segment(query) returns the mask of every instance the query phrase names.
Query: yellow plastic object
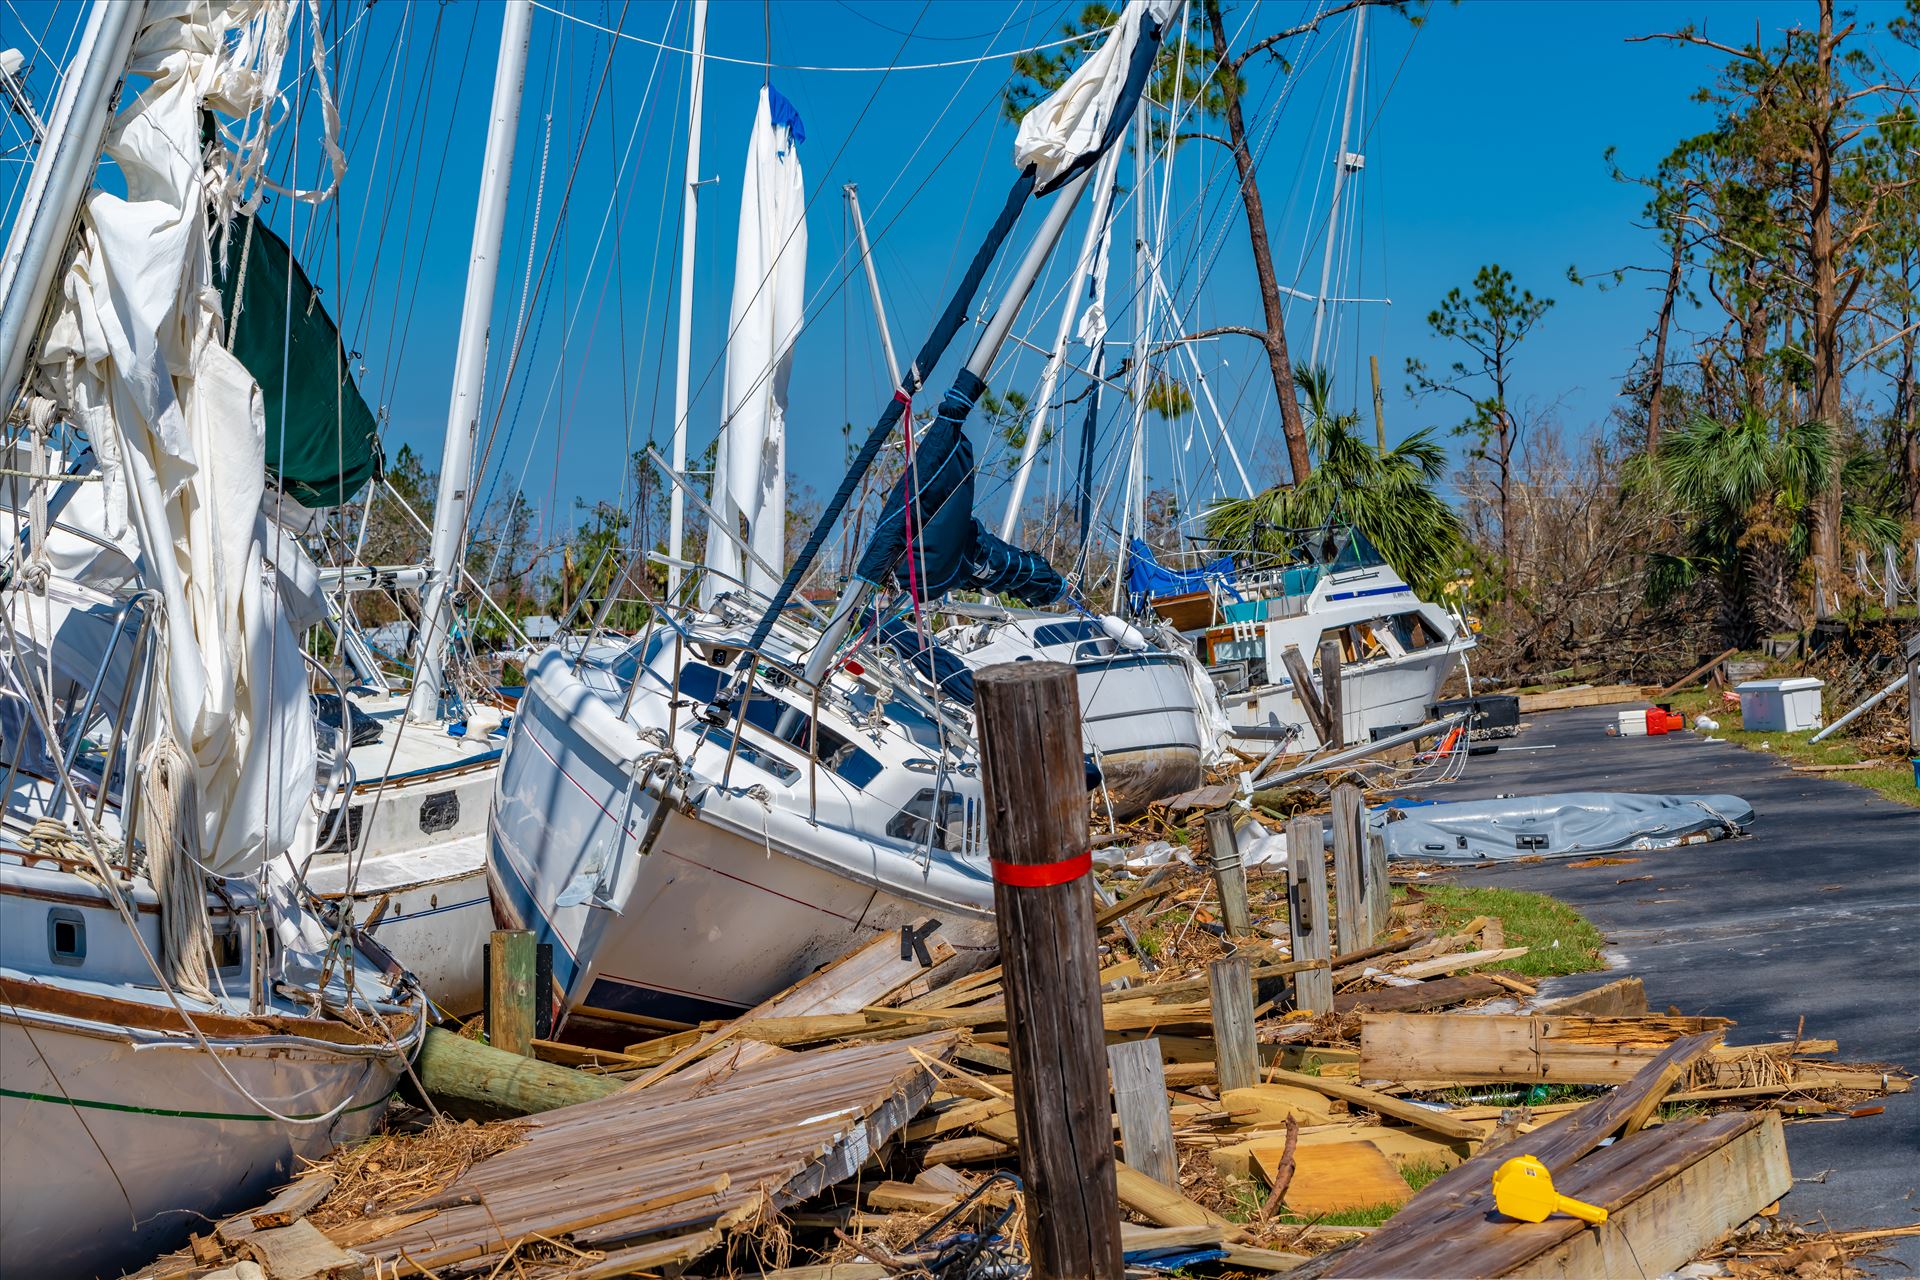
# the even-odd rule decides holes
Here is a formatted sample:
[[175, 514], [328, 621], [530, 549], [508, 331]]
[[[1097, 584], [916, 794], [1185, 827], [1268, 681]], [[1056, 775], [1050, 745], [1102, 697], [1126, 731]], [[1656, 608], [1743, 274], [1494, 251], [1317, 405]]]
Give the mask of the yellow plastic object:
[[1606, 1209], [1557, 1194], [1554, 1189], [1549, 1170], [1535, 1156], [1521, 1156], [1504, 1161], [1491, 1179], [1497, 1209], [1504, 1215], [1526, 1222], [1542, 1222], [1557, 1210], [1592, 1224], [1604, 1223], [1609, 1216]]

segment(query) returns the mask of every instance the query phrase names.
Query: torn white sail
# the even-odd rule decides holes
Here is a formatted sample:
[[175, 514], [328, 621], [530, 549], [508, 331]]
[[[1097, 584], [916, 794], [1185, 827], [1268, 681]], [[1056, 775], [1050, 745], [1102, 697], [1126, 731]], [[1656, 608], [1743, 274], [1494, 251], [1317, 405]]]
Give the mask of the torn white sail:
[[1038, 186], [1047, 187], [1079, 158], [1092, 152], [1101, 143], [1130, 69], [1144, 16], [1150, 14], [1163, 29], [1177, 6], [1174, 0], [1129, 0], [1119, 20], [1101, 46], [1081, 63], [1060, 87], [1028, 111], [1021, 119], [1015, 145], [1016, 167], [1036, 166]]
[[[165, 635], [161, 672], [168, 730], [191, 762], [199, 855], [210, 872], [243, 875], [293, 844], [313, 792], [316, 754], [304, 663], [279, 601], [261, 507], [265, 481], [264, 415], [258, 385], [227, 349], [208, 240], [263, 171], [266, 134], [285, 108], [274, 99], [296, 5], [285, 0], [150, 3], [129, 67], [129, 91], [146, 82], [109, 128], [106, 148], [124, 180], [126, 196], [96, 190], [86, 202], [75, 256], [60, 282], [54, 317], [40, 351], [35, 384], [94, 445], [104, 479], [103, 534], [112, 539], [131, 527], [140, 546], [144, 579], [160, 598]], [[245, 123], [230, 165], [203, 166], [202, 109]]]
[[[804, 183], [797, 147], [805, 138], [804, 125], [792, 104], [770, 85], [762, 89], [749, 144], [742, 191], [724, 383], [724, 416], [718, 438], [712, 492], [713, 517], [736, 535], [732, 538], [710, 528], [706, 542], [703, 604], [740, 582], [771, 596], [785, 563], [785, 414], [793, 348], [803, 322], [807, 240]], [[774, 572], [770, 574], [742, 552], [737, 536]]]

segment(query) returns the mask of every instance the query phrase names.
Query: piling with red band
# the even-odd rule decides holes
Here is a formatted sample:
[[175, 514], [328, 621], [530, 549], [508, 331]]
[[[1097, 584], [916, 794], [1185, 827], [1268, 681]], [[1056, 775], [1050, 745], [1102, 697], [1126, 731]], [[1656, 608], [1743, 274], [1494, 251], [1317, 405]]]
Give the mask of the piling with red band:
[[1076, 880], [1091, 871], [1092, 857], [1090, 851], [1051, 864], [1017, 865], [991, 858], [992, 877], [997, 883], [1020, 887], [1041, 887], [1063, 884]]
[[985, 796], [1022, 1172], [1028, 1192], [1028, 1235], [1035, 1280], [1120, 1280], [1123, 1270], [1093, 900], [1087, 797], [1077, 685], [1072, 667], [1052, 662], [1018, 662], [990, 667], [975, 674]]

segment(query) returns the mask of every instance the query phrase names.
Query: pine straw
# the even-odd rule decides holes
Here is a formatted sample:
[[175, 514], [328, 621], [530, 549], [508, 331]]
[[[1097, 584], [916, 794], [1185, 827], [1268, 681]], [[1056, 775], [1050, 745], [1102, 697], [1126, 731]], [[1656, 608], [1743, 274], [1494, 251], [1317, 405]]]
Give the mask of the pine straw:
[[439, 1193], [475, 1163], [522, 1144], [529, 1125], [503, 1121], [481, 1125], [470, 1121], [458, 1122], [442, 1117], [417, 1133], [383, 1134], [308, 1165], [304, 1175], [332, 1175], [336, 1185], [326, 1200], [308, 1216], [318, 1228], [337, 1226], [362, 1218], [402, 1212]]
[[1892, 1239], [1914, 1235], [1920, 1228], [1908, 1227], [1843, 1231], [1820, 1230], [1758, 1216], [1722, 1238], [1697, 1261], [1720, 1264], [1731, 1277], [1792, 1277], [1796, 1280], [1845, 1280], [1886, 1270], [1877, 1266], [1870, 1272], [1857, 1265], [1866, 1260], [1887, 1261], [1878, 1254]]

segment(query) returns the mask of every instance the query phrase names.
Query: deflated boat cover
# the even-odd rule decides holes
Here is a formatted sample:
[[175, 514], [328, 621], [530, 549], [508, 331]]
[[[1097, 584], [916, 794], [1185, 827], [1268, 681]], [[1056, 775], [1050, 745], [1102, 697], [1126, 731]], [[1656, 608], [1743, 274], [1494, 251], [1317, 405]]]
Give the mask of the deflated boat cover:
[[1411, 806], [1387, 806], [1369, 813], [1370, 827], [1384, 833], [1389, 860], [1432, 861], [1474, 861], [1561, 856], [1671, 847], [1687, 836], [1704, 835], [1711, 839], [1740, 834], [1754, 822], [1754, 811], [1748, 803], [1733, 795], [1664, 795], [1588, 792]]

